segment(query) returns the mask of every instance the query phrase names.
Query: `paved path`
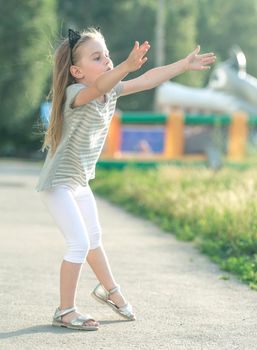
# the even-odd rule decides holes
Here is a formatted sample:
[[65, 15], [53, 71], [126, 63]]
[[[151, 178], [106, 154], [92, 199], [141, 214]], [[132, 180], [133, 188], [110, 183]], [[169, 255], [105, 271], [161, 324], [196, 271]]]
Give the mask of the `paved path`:
[[0, 162], [0, 290], [0, 348], [4, 350], [17, 349], [21, 350], [56, 349], [98, 349], [128, 350], [132, 349], [211, 350], [257, 350], [257, 293], [232, 277], [227, 282], [219, 278], [224, 273], [206, 257], [199, 254], [191, 244], [177, 241], [173, 236], [163, 232], [150, 222], [135, 217], [101, 198], [96, 197], [103, 230], [103, 241], [115, 278], [122, 288], [124, 294], [134, 307], [138, 320], [134, 322], [124, 321], [109, 308], [96, 302], [89, 294], [97, 281], [89, 265], [85, 264], [82, 272], [77, 295], [77, 305], [82, 312], [89, 312], [101, 322], [100, 329], [96, 332], [87, 332], [55, 328], [51, 326], [52, 315], [59, 301], [59, 269], [65, 247], [62, 237], [34, 190], [40, 166], [31, 162], [9, 161]]

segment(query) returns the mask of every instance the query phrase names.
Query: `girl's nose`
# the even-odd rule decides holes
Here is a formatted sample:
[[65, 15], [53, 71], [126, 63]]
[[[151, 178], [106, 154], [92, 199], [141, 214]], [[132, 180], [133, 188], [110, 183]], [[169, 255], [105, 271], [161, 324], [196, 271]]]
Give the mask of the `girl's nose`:
[[109, 57], [106, 57], [105, 63], [108, 64], [112, 61], [111, 60]]

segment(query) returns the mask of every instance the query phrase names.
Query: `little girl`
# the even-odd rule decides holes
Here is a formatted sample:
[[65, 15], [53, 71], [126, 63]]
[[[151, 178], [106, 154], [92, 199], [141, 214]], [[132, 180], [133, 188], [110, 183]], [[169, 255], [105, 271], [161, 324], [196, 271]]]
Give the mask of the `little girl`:
[[63, 235], [67, 246], [67, 250], [62, 262], [60, 270], [60, 305], [56, 308], [51, 325], [83, 330], [98, 330], [100, 324], [91, 315], [79, 313], [75, 305], [76, 290], [82, 265], [86, 259], [100, 283], [95, 288], [91, 294], [96, 300], [107, 305], [126, 320], [136, 320], [131, 304], [127, 302], [113, 276], [102, 242], [102, 229], [99, 221], [97, 208], [95, 199], [88, 181], [95, 178], [95, 167], [105, 141], [118, 97], [153, 88], [177, 75], [189, 70], [200, 70], [209, 69], [215, 58], [213, 53], [198, 55], [200, 50], [199, 46], [185, 58], [171, 64], [152, 69], [134, 79], [122, 81], [130, 72], [138, 70], [147, 60], [146, 54], [150, 47], [147, 41], [140, 45], [137, 40], [133, 48], [125, 61], [114, 67], [104, 38], [99, 29], [90, 28], [80, 33], [69, 29], [68, 37], [64, 39], [55, 52], [52, 92], [52, 104], [50, 122], [46, 132], [42, 149], [48, 149], [47, 155], [36, 187], [44, 204]]

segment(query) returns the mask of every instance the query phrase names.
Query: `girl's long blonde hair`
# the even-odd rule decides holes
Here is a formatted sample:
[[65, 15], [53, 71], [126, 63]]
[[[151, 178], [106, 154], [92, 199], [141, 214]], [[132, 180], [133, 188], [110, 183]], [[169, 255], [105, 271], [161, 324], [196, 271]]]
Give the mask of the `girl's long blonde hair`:
[[[61, 138], [62, 132], [62, 114], [66, 96], [66, 87], [76, 82], [75, 78], [71, 74], [69, 69], [72, 64], [71, 59], [71, 54], [68, 37], [67, 36], [57, 48], [54, 55], [53, 75], [52, 86], [48, 96], [52, 99], [52, 104], [51, 108], [50, 121], [49, 125], [45, 133], [42, 151], [50, 149], [52, 155], [54, 154]], [[99, 38], [104, 40], [104, 38], [100, 31], [92, 27], [90, 27], [80, 33], [81, 37], [72, 49], [72, 56], [73, 64], [76, 64], [79, 58], [79, 47], [92, 38]]]

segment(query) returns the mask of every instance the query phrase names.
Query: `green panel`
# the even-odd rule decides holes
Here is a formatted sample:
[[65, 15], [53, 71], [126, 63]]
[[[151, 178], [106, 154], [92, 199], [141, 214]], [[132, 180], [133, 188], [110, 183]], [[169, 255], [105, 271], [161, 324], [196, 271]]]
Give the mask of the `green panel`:
[[[167, 120], [168, 116], [164, 114], [160, 114], [152, 112], [146, 112], [125, 112], [121, 114], [121, 118], [122, 124], [161, 124], [165, 124]], [[184, 123], [187, 125], [205, 124], [212, 125], [229, 125], [232, 119], [230, 115], [218, 115], [212, 114], [208, 115], [198, 114], [186, 114], [184, 118]], [[257, 116], [251, 115], [249, 117], [249, 125], [257, 125]]]
[[[122, 124], [165, 124], [167, 120], [168, 116], [164, 114], [160, 114], [151, 112], [125, 112], [121, 114], [121, 120]], [[192, 114], [188, 114], [184, 116], [184, 121], [186, 125], [202, 124], [219, 125], [226, 125], [230, 124], [231, 118], [229, 115], [217, 115], [213, 114], [207, 115], [196, 114], [196, 115]], [[256, 122], [257, 124], [257, 119]]]
[[[122, 169], [127, 166], [131, 166], [141, 168], [150, 168], [157, 167], [163, 165], [172, 165], [180, 167], [186, 167], [209, 168], [208, 160], [171, 160], [143, 161], [137, 160], [139, 161], [131, 160], [99, 160], [97, 163], [97, 168], [111, 168]], [[240, 162], [226, 161], [226, 159], [223, 163], [223, 168], [231, 168], [239, 170], [244, 170], [252, 168], [256, 168], [257, 167], [246, 162]]]
[[203, 160], [204, 161], [197, 161], [199, 160], [194, 161], [168, 160], [153, 160], [149, 161], [133, 160], [99, 160], [97, 163], [97, 168], [113, 168], [122, 169], [127, 166], [131, 166], [141, 168], [148, 168], [157, 167], [163, 165], [173, 165], [190, 167], [191, 166], [202, 167], [207, 165], [207, 162]]
[[219, 125], [226, 125], [230, 124], [231, 118], [229, 115], [217, 115], [213, 114], [207, 115], [195, 114], [197, 115], [191, 114], [189, 115], [185, 115], [184, 123], [187, 125], [196, 124], [200, 124]]
[[168, 117], [164, 114], [160, 114], [148, 112], [125, 112], [121, 114], [121, 120], [122, 124], [138, 123], [139, 124], [143, 123], [144, 124], [150, 123], [151, 124], [165, 124]]

